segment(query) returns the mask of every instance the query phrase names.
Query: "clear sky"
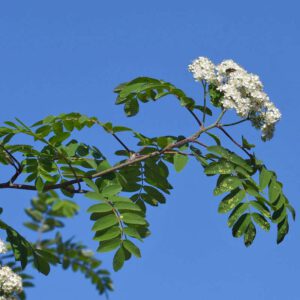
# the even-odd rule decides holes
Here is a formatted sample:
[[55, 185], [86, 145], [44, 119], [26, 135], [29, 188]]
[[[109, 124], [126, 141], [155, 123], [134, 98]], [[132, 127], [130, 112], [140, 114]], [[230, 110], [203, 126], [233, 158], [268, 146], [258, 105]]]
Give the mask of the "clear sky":
[[[282, 111], [283, 117], [271, 142], [260, 143], [259, 132], [245, 125], [242, 130], [250, 141], [258, 144], [256, 153], [271, 169], [275, 169], [292, 204], [299, 211], [299, 114], [300, 25], [298, 1], [177, 1], [130, 1], [76, 1], [30, 1], [2, 1], [0, 5], [0, 122], [18, 117], [30, 124], [46, 115], [75, 111], [97, 116], [102, 120], [130, 126], [148, 135], [177, 134], [189, 134], [195, 130], [195, 125], [188, 115], [171, 99], [142, 107], [140, 115], [134, 119], [126, 119], [121, 108], [114, 105], [115, 95], [111, 92], [117, 84], [141, 75], [157, 77], [174, 83], [196, 98], [200, 96], [200, 88], [187, 71], [187, 65], [197, 56], [208, 56], [217, 63], [226, 58], [232, 58], [249, 70], [260, 75], [271, 98]], [[246, 249], [240, 239], [234, 239], [226, 225], [226, 217], [217, 213], [218, 199], [211, 195], [215, 180], [202, 175], [200, 165], [192, 163], [179, 175], [172, 173], [172, 183], [175, 188], [166, 205], [150, 210], [151, 235], [141, 247], [143, 256], [141, 260], [131, 259], [120, 272], [112, 274], [116, 291], [110, 295], [112, 300], [195, 299], [215, 300], [256, 299], [300, 299], [300, 230], [299, 221], [292, 224], [290, 232], [283, 244], [277, 247], [275, 229], [267, 234], [260, 231], [252, 247]], [[28, 291], [29, 300], [68, 299], [101, 299], [92, 286], [79, 274], [55, 270], [47, 277], [36, 279], [37, 288]], [[0, 196], [4, 209], [4, 218], [20, 230], [25, 217], [23, 211], [34, 193], [1, 190]], [[68, 237], [74, 235], [94, 249], [97, 245], [91, 241], [90, 224], [84, 211], [70, 223], [65, 233]], [[114, 140], [86, 132], [84, 139], [109, 152], [115, 148]], [[102, 254], [104, 267], [111, 268], [111, 256]], [[89, 205], [88, 200], [78, 198], [79, 203], [85, 208]], [[232, 133], [238, 138], [241, 132], [237, 127]], [[29, 238], [34, 236], [28, 231], [24, 232]]]

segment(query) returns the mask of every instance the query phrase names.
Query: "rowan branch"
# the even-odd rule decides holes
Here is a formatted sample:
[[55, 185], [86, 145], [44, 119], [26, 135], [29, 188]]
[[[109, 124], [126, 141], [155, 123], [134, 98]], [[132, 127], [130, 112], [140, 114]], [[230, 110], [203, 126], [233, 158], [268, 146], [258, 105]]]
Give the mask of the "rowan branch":
[[[227, 110], [223, 110], [215, 122], [209, 126], [200, 128], [197, 132], [190, 136], [184, 139], [174, 143], [169, 144], [164, 148], [160, 150], [154, 151], [148, 154], [144, 155], [136, 155], [126, 161], [115, 166], [111, 168], [89, 175], [85, 176], [81, 176], [75, 179], [70, 180], [56, 184], [50, 185], [45, 185], [43, 192], [50, 190], [59, 189], [65, 189], [70, 186], [79, 182], [83, 182], [84, 178], [93, 179], [101, 177], [119, 170], [130, 165], [134, 164], [138, 162], [144, 161], [150, 158], [164, 154], [168, 151], [175, 149], [187, 144], [194, 142], [198, 139], [201, 134], [213, 128], [220, 126], [219, 123]], [[28, 190], [37, 190], [35, 185], [2, 183], [0, 185], [0, 189], [5, 188], [19, 189]], [[80, 190], [71, 190], [75, 193], [80, 193], [85, 192]]]

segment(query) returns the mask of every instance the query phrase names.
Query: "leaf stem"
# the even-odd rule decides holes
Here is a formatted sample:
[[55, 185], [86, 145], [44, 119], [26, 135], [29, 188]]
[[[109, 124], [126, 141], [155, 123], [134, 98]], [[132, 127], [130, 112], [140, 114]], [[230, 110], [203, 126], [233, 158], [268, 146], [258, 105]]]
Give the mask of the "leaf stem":
[[204, 91], [204, 95], [203, 102], [204, 103], [203, 108], [204, 108], [203, 115], [203, 123], [205, 123], [206, 117], [207, 100], [207, 86], [206, 82], [204, 82], [203, 80], [201, 81], [203, 86]]
[[239, 121], [231, 123], [223, 124], [221, 125], [224, 127], [237, 125], [241, 123], [245, 122], [249, 120], [249, 118], [244, 118], [246, 119], [243, 119]]

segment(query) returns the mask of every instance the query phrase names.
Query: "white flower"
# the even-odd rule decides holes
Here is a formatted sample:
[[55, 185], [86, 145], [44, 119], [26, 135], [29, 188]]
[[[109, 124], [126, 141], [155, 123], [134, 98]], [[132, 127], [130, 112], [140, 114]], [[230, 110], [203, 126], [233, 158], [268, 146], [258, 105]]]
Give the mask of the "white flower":
[[216, 80], [215, 66], [208, 58], [204, 57], [199, 57], [193, 61], [188, 67], [189, 71], [193, 73], [193, 76], [197, 82], [198, 81], [204, 80], [210, 83]]
[[0, 239], [0, 254], [5, 254], [7, 251], [7, 247], [4, 241]]
[[13, 292], [20, 293], [23, 289], [22, 283], [22, 279], [20, 276], [13, 272], [11, 268], [7, 266], [5, 266], [0, 268], [0, 287], [1, 291], [5, 294], [10, 294], [15, 293]]
[[268, 140], [273, 137], [275, 128], [275, 123], [279, 121], [281, 117], [281, 113], [270, 100], [268, 96], [263, 90], [263, 85], [259, 77], [255, 74], [249, 73], [243, 68], [232, 60], [225, 60], [216, 66], [208, 59], [203, 57], [198, 57], [188, 69], [193, 73], [194, 78], [198, 81], [204, 80], [209, 84], [213, 84], [223, 96], [220, 100], [222, 107], [226, 109], [234, 109], [241, 118], [249, 118], [252, 124], [256, 128], [260, 128], [262, 132], [262, 140]]

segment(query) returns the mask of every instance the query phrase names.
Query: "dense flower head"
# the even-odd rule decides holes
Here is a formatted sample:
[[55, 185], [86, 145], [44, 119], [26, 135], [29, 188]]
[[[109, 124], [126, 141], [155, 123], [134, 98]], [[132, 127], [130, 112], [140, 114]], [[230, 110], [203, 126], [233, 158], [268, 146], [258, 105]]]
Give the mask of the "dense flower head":
[[205, 82], [216, 87], [217, 90], [223, 94], [220, 100], [221, 104], [224, 109], [234, 109], [241, 118], [249, 118], [249, 119], [254, 127], [262, 130], [262, 140], [268, 140], [272, 138], [275, 130], [275, 124], [281, 119], [281, 113], [270, 100], [268, 96], [263, 90], [263, 85], [258, 75], [248, 72], [238, 64], [232, 60], [225, 60], [218, 65], [214, 65], [208, 58], [202, 57], [198, 57], [189, 67], [189, 71], [192, 72], [196, 81]]
[[0, 239], [0, 254], [5, 254], [7, 251], [7, 247], [5, 242], [4, 241]]
[[7, 266], [4, 266], [0, 268], [0, 291], [6, 295], [10, 295], [14, 293], [20, 293], [23, 289], [22, 283], [22, 279], [20, 276], [13, 272], [11, 268]]
[[200, 57], [196, 59], [188, 66], [189, 71], [193, 73], [193, 76], [197, 82], [198, 81], [204, 80], [210, 82], [216, 80], [215, 66], [214, 65], [208, 58], [204, 57]]

